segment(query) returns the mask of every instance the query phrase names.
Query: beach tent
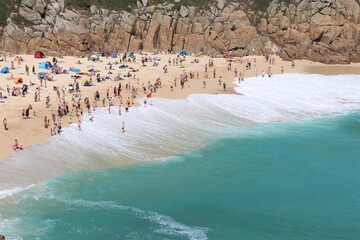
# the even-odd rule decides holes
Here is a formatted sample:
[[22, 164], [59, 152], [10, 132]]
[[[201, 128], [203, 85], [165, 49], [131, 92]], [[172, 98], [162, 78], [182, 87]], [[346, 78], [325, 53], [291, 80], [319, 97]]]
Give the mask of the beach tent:
[[189, 56], [189, 54], [187, 50], [181, 50], [179, 54], [181, 56]]
[[130, 52], [129, 55], [133, 60], [136, 60], [136, 57], [133, 52]]
[[232, 55], [230, 51], [223, 51], [223, 55], [224, 54], [226, 58], [228, 58], [232, 57]]
[[2, 67], [1, 73], [4, 74], [9, 73], [9, 68], [8, 67], [4, 67], [3, 69]]
[[75, 68], [71, 71], [77, 73], [81, 72], [81, 70], [77, 68]]
[[36, 51], [34, 55], [34, 58], [45, 58], [45, 57], [44, 53], [40, 51]]
[[117, 56], [118, 56], [116, 52], [112, 52], [111, 55], [112, 58], [117, 58]]
[[80, 84], [83, 86], [87, 87], [91, 86], [89, 81], [90, 80], [86, 79]]
[[47, 62], [43, 62], [39, 63], [39, 68], [42, 69], [49, 69], [53, 66], [52, 65], [48, 60]]
[[89, 57], [88, 58], [89, 61], [98, 61], [99, 59], [99, 57], [98, 56], [94, 54], [95, 55], [92, 55]]
[[19, 77], [18, 77], [14, 79], [14, 84], [23, 84], [23, 78]]

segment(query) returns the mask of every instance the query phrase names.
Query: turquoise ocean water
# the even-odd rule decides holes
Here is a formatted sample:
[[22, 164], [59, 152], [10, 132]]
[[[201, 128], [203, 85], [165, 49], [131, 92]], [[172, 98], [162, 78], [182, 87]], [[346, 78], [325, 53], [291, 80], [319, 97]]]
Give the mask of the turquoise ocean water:
[[[95, 239], [158, 239], [175, 240], [179, 239], [200, 240], [208, 239], [241, 240], [328, 240], [333, 239], [360, 240], [360, 76], [348, 75], [329, 77], [318, 75], [285, 74], [275, 75], [272, 79], [260, 78], [248, 79], [234, 89], [243, 95], [192, 95], [183, 100], [153, 99], [153, 105], [131, 109], [130, 113], [117, 116], [115, 109], [111, 115], [104, 109], [93, 112], [94, 122], [84, 120], [82, 131], [78, 131], [76, 126], [71, 126], [45, 144], [37, 145], [16, 153], [0, 164], [0, 234], [6, 235], [7, 239], [64, 239], [68, 240]], [[126, 122], [126, 134], [120, 132], [122, 120]]]
[[7, 219], [2, 226], [2, 232], [13, 238], [32, 239], [243, 239], [327, 239], [359, 239], [360, 235], [360, 137], [360, 112], [353, 112], [319, 119], [287, 123], [265, 124], [255, 127], [245, 136], [217, 139], [210, 142], [200, 149], [169, 157], [166, 161], [154, 162], [119, 168], [71, 173], [47, 181], [19, 194], [0, 202], [2, 219]]

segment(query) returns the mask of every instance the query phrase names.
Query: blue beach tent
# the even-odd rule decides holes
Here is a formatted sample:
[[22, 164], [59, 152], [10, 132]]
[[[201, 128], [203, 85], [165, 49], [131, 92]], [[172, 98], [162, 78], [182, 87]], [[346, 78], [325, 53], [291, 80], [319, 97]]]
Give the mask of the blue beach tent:
[[136, 60], [136, 57], [133, 52], [130, 52], [129, 55], [133, 60]]
[[81, 72], [81, 70], [77, 68], [76, 68], [71, 71], [77, 73]]
[[51, 63], [47, 61], [48, 62], [43, 62], [39, 63], [39, 68], [42, 69], [49, 69], [53, 66], [52, 65]]
[[1, 71], [2, 75], [3, 74], [9, 73], [9, 68], [8, 67], [4, 67]]
[[181, 56], [189, 56], [189, 54], [187, 50], [181, 50], [179, 54]]

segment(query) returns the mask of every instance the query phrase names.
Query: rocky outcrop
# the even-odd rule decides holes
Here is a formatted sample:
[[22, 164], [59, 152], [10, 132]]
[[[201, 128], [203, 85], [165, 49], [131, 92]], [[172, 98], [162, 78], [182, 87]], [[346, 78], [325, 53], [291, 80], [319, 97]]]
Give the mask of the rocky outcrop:
[[282, 49], [280, 56], [285, 59], [304, 58], [327, 63], [339, 63], [360, 62], [360, 10], [359, 3], [354, 0], [297, 0], [287, 5], [276, 0], [271, 3], [268, 9], [268, 18], [262, 22], [260, 28], [263, 33], [266, 33], [272, 37]]
[[[37, 48], [49, 54], [71, 54], [80, 55], [92, 50], [97, 51], [105, 50], [150, 51], [164, 51], [171, 50], [176, 52], [182, 49], [187, 49], [191, 51], [201, 51], [209, 54], [226, 50], [233, 50], [240, 54], [244, 54], [250, 50], [260, 52], [268, 39], [258, 34], [255, 26], [251, 25], [248, 16], [239, 8], [239, 4], [233, 3], [226, 4], [226, 0], [220, 0], [207, 11], [194, 7], [183, 6], [178, 10], [174, 10], [174, 4], [147, 6], [149, 2], [144, 0], [137, 2], [140, 7], [130, 12], [119, 12], [91, 7], [91, 13], [81, 13], [75, 10], [65, 8], [64, 0], [51, 0], [46, 2], [42, 0], [23, 0], [18, 13], [14, 13], [9, 19], [2, 38], [2, 46], [5, 51], [32, 53]], [[23, 18], [31, 25], [26, 26], [19, 26], [16, 22], [16, 18]]]
[[360, 27], [359, 4], [354, 0], [296, 0], [292, 3], [288, 4], [275, 0], [270, 4], [266, 12], [255, 11], [251, 1], [230, 2], [225, 0], [215, 0], [205, 7], [182, 6], [178, 8], [173, 4], [149, 5], [149, 0], [139, 0], [136, 8], [130, 12], [120, 11], [111, 11], [92, 6], [89, 11], [79, 11], [67, 8], [64, 0], [22, 0], [17, 12], [11, 14], [7, 25], [2, 31], [1, 47], [6, 51], [31, 53], [39, 49], [50, 55], [64, 54], [83, 55], [90, 51], [116, 50], [133, 51], [165, 51], [169, 50], [177, 52], [181, 49], [187, 49], [191, 52], [200, 51], [209, 54], [221, 52], [225, 50], [232, 50], [234, 54], [241, 55], [248, 53], [262, 53], [271, 40], [281, 50], [279, 55], [286, 59], [304, 58], [331, 63], [360, 62], [360, 51], [359, 42]]

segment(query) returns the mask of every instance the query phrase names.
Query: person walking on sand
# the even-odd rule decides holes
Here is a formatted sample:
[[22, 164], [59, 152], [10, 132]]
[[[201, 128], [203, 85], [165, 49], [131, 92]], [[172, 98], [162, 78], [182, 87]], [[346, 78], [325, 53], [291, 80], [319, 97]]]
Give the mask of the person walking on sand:
[[81, 120], [79, 118], [78, 123], [78, 130], [81, 131]]
[[226, 90], [226, 82], [223, 82], [223, 88], [225, 92]]

